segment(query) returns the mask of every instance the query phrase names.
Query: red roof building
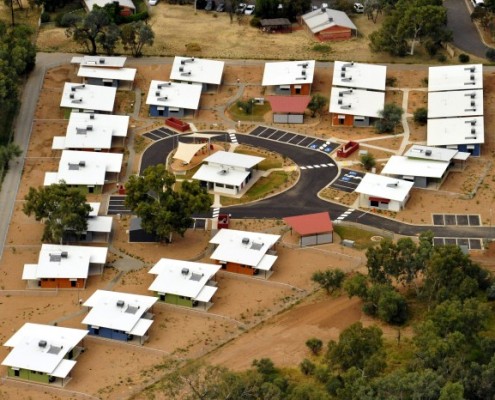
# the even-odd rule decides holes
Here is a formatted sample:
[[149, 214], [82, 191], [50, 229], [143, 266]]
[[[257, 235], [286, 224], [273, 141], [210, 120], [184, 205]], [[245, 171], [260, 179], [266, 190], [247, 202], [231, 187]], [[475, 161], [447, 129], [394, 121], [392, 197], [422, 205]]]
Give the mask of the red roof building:
[[300, 246], [316, 245], [320, 244], [333, 243], [333, 225], [328, 212], [322, 212], [320, 213], [309, 214], [283, 218], [284, 222], [291, 227], [291, 231], [294, 231], [300, 235]]
[[311, 99], [311, 96], [300, 95], [302, 96], [267, 96], [267, 99], [270, 103], [273, 114], [273, 122], [278, 123], [303, 123], [304, 113]]

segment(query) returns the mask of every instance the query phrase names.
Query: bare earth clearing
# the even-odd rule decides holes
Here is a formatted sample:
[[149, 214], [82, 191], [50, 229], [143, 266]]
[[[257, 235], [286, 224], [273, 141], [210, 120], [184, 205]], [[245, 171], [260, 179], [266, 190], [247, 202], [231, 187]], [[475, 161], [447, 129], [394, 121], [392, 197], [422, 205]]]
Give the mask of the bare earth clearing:
[[[342, 329], [354, 322], [375, 323], [361, 313], [359, 302], [346, 296], [328, 297], [317, 291], [310, 279], [312, 273], [319, 269], [340, 268], [347, 272], [364, 271], [365, 253], [335, 244], [308, 249], [296, 248], [297, 236], [289, 234], [281, 221], [233, 221], [233, 228], [283, 233], [276, 270], [268, 282], [222, 272], [218, 274], [219, 289], [209, 313], [186, 310], [162, 304], [154, 306], [155, 320], [150, 332], [150, 341], [141, 347], [92, 338], [85, 340], [87, 351], [79, 358], [69, 385], [62, 392], [36, 385], [1, 383], [0, 399], [16, 400], [20, 398], [50, 399], [75, 397], [78, 391], [103, 399], [124, 399], [163, 375], [163, 364], [170, 359], [196, 358], [208, 353], [208, 361], [244, 370], [254, 358], [269, 357], [279, 366], [292, 366], [308, 354], [304, 341], [313, 335], [325, 341], [337, 338]], [[64, 134], [67, 123], [58, 105], [64, 81], [78, 81], [74, 67], [65, 65], [48, 71], [37, 107], [30, 146], [3, 257], [0, 261], [0, 339], [2, 343], [25, 322], [56, 323], [62, 326], [84, 328], [81, 324], [85, 311], [80, 308], [78, 298], [86, 299], [98, 288], [151, 295], [147, 289], [153, 278], [146, 271], [161, 257], [208, 261], [204, 255], [210, 236], [208, 231], [188, 231], [184, 238], [177, 237], [172, 244], [128, 244], [127, 239], [128, 217], [115, 218], [109, 259], [104, 275], [90, 278], [86, 289], [77, 291], [39, 292], [27, 291], [21, 277], [23, 265], [37, 261], [43, 225], [22, 214], [23, 198], [30, 187], [42, 185], [45, 172], [57, 170], [59, 153], [51, 150], [52, 137]], [[245, 24], [230, 23], [226, 14], [216, 16], [200, 11], [196, 14], [188, 7], [166, 5], [162, 2], [154, 9], [153, 24], [163, 46], [152, 49], [161, 55], [189, 54], [205, 57], [232, 58], [240, 57], [286, 59], [288, 54], [297, 54], [297, 59], [328, 58], [386, 62], [383, 56], [369, 53], [366, 40], [361, 38], [345, 43], [331, 44], [332, 52], [326, 56], [311, 50], [314, 44], [303, 30], [289, 35], [265, 35]], [[415, 224], [430, 224], [432, 211], [479, 214], [484, 225], [492, 224], [491, 209], [486, 205], [494, 203], [495, 173], [492, 161], [495, 145], [490, 133], [494, 131], [495, 74], [485, 73], [485, 142], [482, 158], [469, 160], [465, 171], [451, 173], [439, 191], [414, 189], [406, 210], [395, 215], [396, 219]], [[198, 129], [234, 129], [247, 133], [259, 123], [270, 124], [271, 114], [267, 112], [262, 121], [245, 122], [239, 127], [223, 112], [223, 105], [236, 99], [238, 92], [245, 98], [265, 95], [260, 85], [263, 68], [262, 63], [233, 61], [226, 64], [224, 84], [218, 93], [203, 96], [198, 117], [193, 121]], [[351, 129], [331, 127], [329, 114], [312, 119], [308, 115], [305, 126], [283, 125], [278, 127], [339, 142], [356, 139], [378, 159], [378, 172], [387, 158], [399, 151], [404, 140], [401, 128], [395, 136], [378, 136], [370, 129]], [[131, 119], [132, 133], [136, 138], [164, 121], [148, 118], [144, 100], [151, 79], [168, 79], [171, 64], [146, 65], [141, 61], [128, 60], [138, 68], [136, 86], [142, 91], [140, 113]], [[402, 104], [403, 93], [400, 88], [424, 89], [427, 67], [391, 65], [387, 76], [396, 78], [395, 87], [387, 93], [387, 101]], [[67, 42], [63, 30], [42, 28], [37, 42], [41, 49], [57, 51], [80, 50]], [[332, 77], [332, 66], [322, 65], [317, 67], [313, 92], [329, 96]], [[426, 104], [425, 92], [417, 90], [409, 92], [408, 114]], [[326, 190], [326, 197], [351, 206], [356, 196], [333, 190]], [[415, 126], [410, 120], [410, 143], [425, 143], [427, 129]], [[487, 252], [472, 253], [474, 257], [488, 267], [494, 269], [493, 246]], [[134, 99], [132, 93], [119, 97], [116, 109], [126, 113]], [[142, 147], [126, 167], [128, 173], [137, 173]], [[362, 15], [355, 19], [361, 31], [369, 33], [373, 27]], [[360, 169], [356, 155], [347, 160], [337, 160], [345, 168]], [[103, 196], [90, 196], [89, 201], [101, 201], [104, 209], [113, 186]], [[187, 53], [185, 44], [195, 42], [201, 46], [201, 52]], [[395, 330], [383, 326], [387, 338], [395, 339]], [[8, 349], [1, 347], [0, 360], [6, 356]], [[134, 267], [128, 272], [124, 266], [130, 261]], [[152, 143], [143, 138], [145, 145]]]

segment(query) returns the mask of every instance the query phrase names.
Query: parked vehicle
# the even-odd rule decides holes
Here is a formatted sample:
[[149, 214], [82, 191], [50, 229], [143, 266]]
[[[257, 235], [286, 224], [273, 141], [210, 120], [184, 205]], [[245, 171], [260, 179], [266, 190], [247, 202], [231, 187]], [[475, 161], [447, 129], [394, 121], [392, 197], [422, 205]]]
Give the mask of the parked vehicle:
[[239, 3], [235, 11], [236, 14], [243, 14], [245, 10], [247, 5], [244, 3]]
[[148, 2], [150, 6], [155, 6], [158, 2], [158, 0], [149, 0]]
[[255, 9], [255, 5], [250, 4], [248, 5], [247, 5], [245, 9], [244, 14], [249, 15], [255, 14], [254, 13]]
[[217, 12], [225, 12], [225, 3], [221, 3], [217, 6], [216, 11]]
[[213, 11], [216, 7], [215, 1], [211, 0], [208, 0], [206, 5], [205, 7], [205, 11]]
[[363, 4], [359, 3], [354, 3], [353, 8], [356, 13], [364, 13], [364, 8]]

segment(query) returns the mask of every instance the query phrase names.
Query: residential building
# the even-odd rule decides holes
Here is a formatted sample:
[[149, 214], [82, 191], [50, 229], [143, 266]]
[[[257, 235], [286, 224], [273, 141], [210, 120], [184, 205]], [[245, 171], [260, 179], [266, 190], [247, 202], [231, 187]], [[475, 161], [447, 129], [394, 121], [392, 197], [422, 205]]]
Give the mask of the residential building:
[[307, 61], [297, 61], [269, 62], [265, 63], [264, 73], [262, 80], [262, 86], [269, 87], [274, 94], [281, 95], [304, 95], [306, 96], [311, 94], [311, 87], [313, 82], [315, 69], [315, 60], [309, 60]]
[[317, 40], [321, 42], [343, 40], [347, 40], [353, 37], [357, 37], [357, 28], [345, 12], [338, 10], [322, 7], [303, 15], [302, 20], [307, 30], [312, 33]]
[[191, 83], [201, 84], [203, 92], [212, 91], [218, 91], [219, 88], [222, 82], [223, 71], [225, 62], [221, 61], [197, 58], [195, 57], [184, 57], [176, 56], [173, 63], [170, 78], [173, 81], [187, 83]]
[[199, 107], [202, 88], [202, 84], [193, 84], [172, 82], [152, 80], [145, 104], [149, 105], [149, 114], [153, 117], [175, 117], [180, 118], [195, 115]]
[[405, 206], [410, 196], [410, 191], [413, 186], [413, 182], [407, 181], [386, 176], [367, 173], [362, 179], [360, 183], [354, 191], [359, 194], [358, 201], [359, 207], [368, 208], [374, 208], [398, 212], [405, 208]]
[[95, 85], [67, 82], [64, 85], [60, 107], [69, 109], [72, 111], [76, 111], [92, 113], [113, 113], [116, 94], [116, 88]]

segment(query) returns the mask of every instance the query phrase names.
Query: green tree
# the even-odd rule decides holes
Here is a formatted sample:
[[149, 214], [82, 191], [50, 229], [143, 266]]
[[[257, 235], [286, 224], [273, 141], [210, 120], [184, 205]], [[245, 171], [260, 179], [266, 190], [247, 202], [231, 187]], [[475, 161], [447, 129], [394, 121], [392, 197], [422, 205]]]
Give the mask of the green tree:
[[313, 375], [315, 371], [316, 367], [316, 366], [313, 362], [308, 359], [305, 358], [299, 365], [301, 372], [305, 375]]
[[323, 343], [320, 339], [316, 338], [311, 338], [307, 340], [305, 344], [310, 350], [313, 355], [318, 355], [322, 349], [323, 347]]
[[367, 152], [360, 155], [360, 161], [362, 166], [368, 171], [370, 171], [376, 164], [376, 160], [372, 153]]
[[132, 55], [135, 57], [142, 57], [143, 48], [146, 46], [152, 46], [154, 42], [155, 35], [150, 25], [146, 24], [142, 21], [137, 21], [124, 25], [121, 29], [121, 40], [125, 50], [130, 50]]
[[385, 104], [384, 109], [379, 111], [380, 118], [375, 122], [375, 127], [378, 133], [394, 133], [397, 126], [401, 123], [401, 119], [404, 111], [401, 107], [395, 104], [389, 103], [391, 104]]
[[413, 118], [414, 122], [420, 125], [426, 125], [428, 116], [428, 112], [427, 108], [423, 107], [419, 107], [421, 108], [416, 109], [413, 114]]
[[308, 105], [308, 109], [312, 112], [311, 117], [315, 117], [317, 112], [318, 113], [322, 114], [323, 111], [327, 103], [327, 99], [322, 95], [318, 93], [317, 93], [313, 95]]
[[106, 34], [106, 30], [111, 23], [111, 20], [107, 12], [101, 8], [95, 8], [83, 17], [70, 13], [65, 14], [62, 20], [62, 25], [67, 26], [66, 31], [66, 36], [72, 38], [75, 42], [84, 46], [91, 55], [97, 55], [97, 44], [103, 41]]
[[121, 32], [119, 27], [115, 23], [111, 23], [106, 29], [104, 35], [97, 36], [97, 43], [99, 44], [106, 54], [110, 56], [114, 54], [116, 46], [120, 40]]
[[342, 331], [338, 342], [330, 341], [328, 345], [327, 359], [330, 367], [334, 366], [338, 366], [341, 370], [346, 371], [353, 367], [359, 370], [362, 376], [375, 376], [385, 368], [385, 355], [383, 347], [382, 332], [378, 327], [372, 326], [367, 328], [363, 327], [361, 323], [357, 322]]
[[126, 205], [141, 218], [141, 224], [144, 230], [162, 240], [169, 240], [173, 232], [183, 235], [193, 221], [191, 215], [197, 212], [205, 211], [210, 208], [212, 201], [205, 189], [201, 188], [197, 181], [192, 182], [186, 181], [182, 183], [180, 192], [174, 191], [175, 177], [167, 171], [163, 163], [146, 168], [142, 176], [131, 176], [126, 184]]
[[441, 375], [430, 369], [426, 369], [418, 371], [407, 371], [403, 369], [397, 369], [376, 379], [372, 382], [373, 392], [372, 398], [392, 400], [411, 399], [438, 399], [443, 383], [443, 379]]
[[11, 160], [17, 157], [21, 156], [22, 152], [21, 148], [16, 144], [12, 143], [10, 143], [4, 146], [0, 146], [0, 169], [2, 169], [6, 170], [9, 168], [9, 164]]
[[366, 299], [368, 291], [368, 277], [360, 273], [356, 273], [356, 274], [347, 279], [344, 283], [344, 289], [347, 293], [350, 298], [356, 296], [362, 299]]
[[79, 189], [69, 187], [63, 182], [36, 189], [31, 187], [28, 193], [25, 197], [25, 202], [23, 206], [23, 212], [29, 216], [34, 215], [37, 221], [44, 221], [45, 226], [42, 241], [52, 243], [63, 243], [64, 234], [69, 231], [73, 232], [78, 236], [87, 230], [87, 218], [91, 209], [90, 205], [86, 203], [86, 199]]
[[322, 288], [326, 290], [327, 294], [332, 294], [335, 290], [340, 288], [345, 277], [345, 273], [339, 269], [335, 269], [333, 270], [318, 271], [312, 274], [311, 279], [315, 282], [319, 284]]

